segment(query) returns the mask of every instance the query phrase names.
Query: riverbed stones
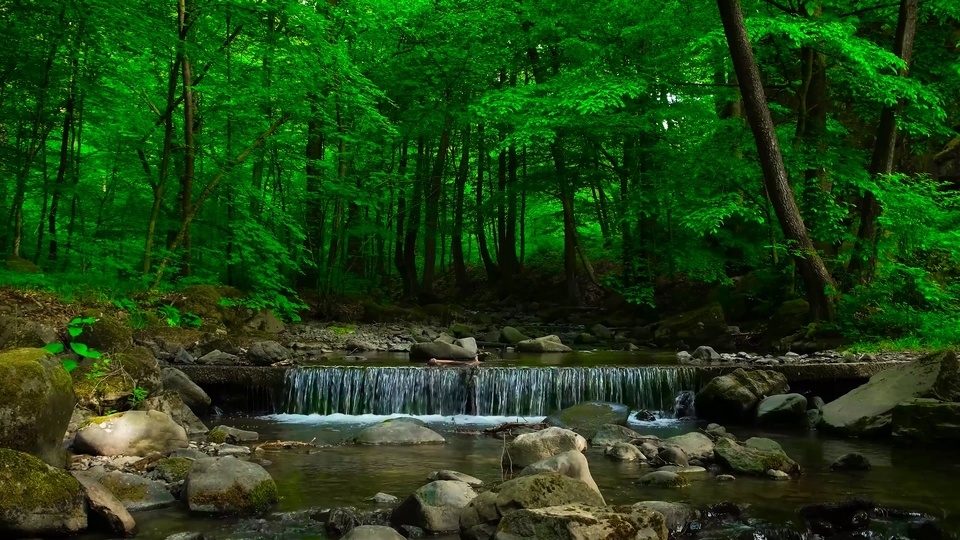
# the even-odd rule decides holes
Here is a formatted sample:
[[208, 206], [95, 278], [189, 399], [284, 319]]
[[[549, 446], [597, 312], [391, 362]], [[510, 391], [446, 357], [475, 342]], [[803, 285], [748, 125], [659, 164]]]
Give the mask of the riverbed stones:
[[196, 362], [201, 365], [224, 366], [233, 366], [238, 364], [239, 358], [237, 355], [222, 351], [218, 349], [215, 349], [197, 358]]
[[836, 459], [831, 465], [830, 469], [833, 471], [868, 471], [872, 469], [872, 466], [867, 457], [859, 453], [847, 453]]
[[722, 439], [717, 442], [715, 449], [716, 460], [722, 465], [734, 472], [759, 476], [763, 476], [771, 469], [780, 471], [792, 475], [801, 473], [799, 465], [782, 452], [757, 449], [741, 445], [728, 439]]
[[362, 525], [352, 529], [345, 535], [340, 540], [405, 540], [405, 537], [401, 535], [394, 529], [390, 527], [375, 525]]
[[525, 467], [521, 472], [520, 476], [528, 476], [548, 472], [555, 472], [582, 481], [600, 494], [600, 491], [590, 472], [588, 461], [582, 452], [578, 450], [569, 450], [544, 459]]
[[161, 377], [163, 389], [177, 392], [184, 404], [188, 406], [195, 414], [201, 415], [205, 414], [211, 403], [211, 399], [207, 393], [197, 385], [184, 373], [177, 368], [166, 367], [161, 370]]
[[569, 429], [588, 438], [593, 438], [597, 431], [597, 427], [605, 424], [626, 425], [630, 411], [628, 406], [616, 403], [592, 401], [577, 404], [552, 413], [544, 421], [549, 425]]
[[804, 425], [807, 415], [807, 398], [801, 394], [791, 393], [789, 394], [780, 394], [767, 397], [760, 401], [757, 408], [757, 422], [763, 425], [793, 425], [800, 426]]
[[771, 439], [762, 437], [751, 437], [742, 443], [747, 447], [765, 451], [777, 452], [785, 454], [780, 444]]
[[185, 481], [183, 491], [190, 510], [198, 513], [243, 515], [260, 514], [268, 510], [278, 499], [277, 487], [271, 476], [259, 465], [231, 457], [220, 457], [199, 459], [195, 461]]
[[410, 355], [410, 360], [428, 360], [432, 358], [444, 360], [469, 360], [473, 359], [476, 353], [472, 353], [466, 349], [451, 343], [434, 342], [428, 343], [416, 343], [411, 346]]
[[663, 516], [657, 512], [638, 506], [630, 506], [601, 508], [575, 504], [533, 509], [523, 509], [505, 516], [498, 526], [496, 538], [507, 540], [536, 540], [548, 538], [558, 540], [614, 540], [625, 538], [636, 540], [667, 540], [667, 530]]
[[253, 343], [247, 350], [246, 359], [256, 366], [269, 366], [275, 363], [287, 360], [291, 357], [290, 351], [276, 341], [264, 341]]
[[412, 422], [391, 419], [365, 428], [347, 441], [357, 444], [370, 445], [408, 445], [431, 444], [442, 444], [446, 442], [441, 435], [430, 429]]
[[472, 354], [476, 356], [479, 352], [479, 348], [475, 338], [471, 337], [467, 337], [463, 338], [459, 338], [453, 344], [460, 347]]
[[117, 471], [107, 471], [101, 467], [95, 467], [88, 470], [75, 473], [78, 478], [97, 482], [113, 495], [129, 512], [146, 511], [167, 507], [175, 504], [175, 499], [166, 488], [162, 482], [150, 480], [139, 475]]
[[712, 459], [714, 452], [714, 443], [709, 437], [699, 432], [691, 432], [665, 439], [660, 443], [664, 446], [674, 446], [680, 448], [688, 459], [694, 459], [707, 460]]
[[187, 448], [189, 444], [186, 432], [167, 414], [157, 411], [129, 411], [91, 419], [88, 424], [79, 430], [74, 440], [74, 448], [76, 452], [107, 456], [119, 455], [136, 456], [146, 456], [152, 453], [168, 454], [180, 448]]
[[638, 447], [632, 444], [624, 442], [617, 442], [605, 448], [604, 454], [612, 459], [619, 461], [629, 461], [646, 462], [647, 458]]
[[572, 348], [562, 343], [560, 337], [552, 335], [520, 341], [516, 346], [519, 352], [534, 353], [561, 353], [572, 352]]
[[587, 447], [586, 439], [573, 431], [558, 427], [550, 427], [536, 432], [522, 434], [508, 443], [502, 459], [503, 466], [520, 469], [544, 459], [569, 450], [584, 452]]
[[660, 447], [657, 456], [659, 463], [663, 464], [685, 466], [689, 464], [688, 458], [682, 449], [677, 446], [669, 445]]
[[824, 406], [818, 428], [852, 436], [889, 435], [892, 431], [893, 410], [898, 404], [916, 398], [931, 398], [950, 402], [960, 401], [960, 364], [954, 351], [942, 351], [884, 370], [871, 377], [868, 382]]
[[943, 402], [935, 399], [925, 398], [916, 398], [899, 403], [892, 411], [892, 434], [896, 437], [918, 440], [960, 440], [960, 403], [954, 402]]
[[635, 439], [640, 438], [640, 434], [629, 428], [622, 425], [612, 424], [604, 424], [597, 429], [590, 441], [591, 446], [600, 447], [604, 447], [612, 445], [618, 442], [629, 442]]
[[766, 475], [769, 479], [780, 481], [785, 480], [789, 480], [790, 475], [782, 471], [774, 469], [770, 469], [766, 471]]
[[141, 408], [148, 411], [159, 411], [167, 414], [179, 425], [184, 429], [188, 437], [198, 436], [206, 434], [209, 430], [191, 409], [184, 404], [178, 393], [171, 391], [163, 391], [158, 394], [150, 397], [143, 401]]
[[74, 395], [70, 376], [57, 359], [42, 349], [21, 348], [0, 353], [0, 447], [22, 451], [33, 455], [52, 465], [62, 467], [66, 460], [61, 445], [74, 409]]
[[209, 442], [220, 443], [235, 443], [254, 442], [259, 440], [259, 434], [253, 431], [245, 430], [224, 425], [220, 425], [213, 428], [209, 433], [207, 438]]
[[645, 486], [664, 488], [680, 488], [689, 487], [690, 483], [686, 477], [675, 473], [676, 472], [658, 470], [653, 472], [648, 473], [640, 478], [636, 483]]
[[697, 413], [700, 418], [720, 422], [740, 422], [750, 418], [750, 414], [764, 396], [786, 393], [789, 389], [786, 378], [782, 373], [765, 370], [757, 370], [747, 371], [739, 367], [735, 372], [714, 378], [696, 394]]
[[87, 528], [87, 518], [84, 495], [78, 481], [65, 471], [51, 467], [35, 456], [10, 449], [0, 449], [0, 530], [13, 537], [23, 537], [72, 534]]
[[483, 481], [469, 475], [457, 471], [447, 470], [438, 470], [430, 473], [427, 478], [430, 481], [442, 480], [457, 481], [465, 483], [473, 487], [479, 487], [483, 485]]
[[661, 501], [644, 501], [631, 505], [635, 508], [640, 507], [659, 513], [664, 517], [666, 526], [669, 531], [675, 531], [680, 530], [689, 522], [700, 518], [700, 511], [691, 505], [682, 503]]
[[708, 346], [700, 346], [690, 355], [692, 359], [702, 361], [718, 361], [721, 359], [721, 355], [712, 347]]
[[87, 499], [89, 509], [93, 516], [88, 516], [91, 522], [94, 521], [93, 515], [99, 517], [107, 526], [109, 531], [126, 536], [132, 536], [136, 530], [136, 522], [120, 500], [98, 482], [82, 475], [73, 474], [79, 482]]
[[420, 528], [429, 533], [441, 533], [457, 531], [460, 526], [460, 512], [477, 494], [469, 485], [463, 482], [444, 480], [436, 480], [422, 487], [411, 495], [393, 511], [392, 522], [397, 525], [412, 525]]
[[604, 506], [604, 501], [599, 492], [582, 481], [557, 473], [543, 473], [529, 476], [522, 476], [505, 482], [498, 487], [495, 503], [498, 512], [502, 516], [512, 511], [524, 508], [539, 508], [574, 503], [579, 503], [595, 506]]

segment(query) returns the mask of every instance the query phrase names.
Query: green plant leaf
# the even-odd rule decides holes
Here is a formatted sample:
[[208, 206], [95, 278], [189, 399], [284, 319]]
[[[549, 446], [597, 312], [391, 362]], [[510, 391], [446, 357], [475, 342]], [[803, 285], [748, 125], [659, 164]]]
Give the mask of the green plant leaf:
[[71, 338], [75, 338], [79, 336], [83, 331], [82, 327], [68, 327], [68, 332]]
[[75, 341], [70, 344], [70, 348], [74, 350], [73, 351], [81, 356], [85, 355], [90, 350], [85, 343], [78, 343]]
[[42, 348], [52, 354], [61, 354], [64, 350], [64, 345], [61, 343], [50, 343]]
[[66, 371], [70, 372], [77, 368], [79, 364], [75, 360], [69, 359], [65, 359], [60, 362]]

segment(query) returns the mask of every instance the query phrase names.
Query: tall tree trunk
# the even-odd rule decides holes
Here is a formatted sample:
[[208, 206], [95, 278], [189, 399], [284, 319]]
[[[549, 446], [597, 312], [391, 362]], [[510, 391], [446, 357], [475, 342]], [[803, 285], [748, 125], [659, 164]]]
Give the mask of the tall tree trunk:
[[415, 296], [418, 292], [418, 275], [416, 263], [417, 251], [416, 247], [419, 231], [425, 179], [426, 159], [425, 153], [426, 151], [424, 139], [421, 135], [418, 140], [417, 148], [418, 152], [415, 170], [413, 191], [407, 207], [408, 219], [408, 224], [406, 228], [403, 251], [406, 282], [403, 290], [405, 296]]
[[484, 138], [484, 127], [482, 123], [478, 125], [478, 159], [476, 191], [476, 234], [478, 241], [478, 248], [489, 281], [494, 282], [498, 281], [499, 277], [498, 269], [491, 257], [487, 244], [485, 218], [485, 213], [483, 210], [483, 191], [485, 164], [486, 152]]
[[320, 240], [320, 232], [323, 227], [321, 198], [322, 174], [322, 162], [324, 158], [324, 137], [321, 121], [319, 117], [321, 113], [315, 97], [311, 101], [311, 118], [308, 122], [306, 152], [306, 233], [307, 245], [314, 268], [308, 270], [307, 280], [314, 287], [319, 287], [322, 261], [322, 244]]
[[57, 218], [62, 186], [65, 182], [67, 171], [72, 169], [72, 157], [70, 153], [72, 127], [74, 119], [76, 82], [76, 71], [79, 63], [75, 58], [72, 63], [72, 71], [69, 84], [64, 116], [58, 169], [52, 192], [48, 217], [49, 245], [49, 261], [54, 262], [57, 258]]
[[462, 153], [455, 181], [454, 219], [451, 243], [451, 253], [453, 261], [455, 280], [458, 289], [463, 292], [467, 285], [467, 277], [463, 251], [463, 222], [464, 204], [466, 180], [469, 170], [470, 128], [469, 123], [462, 134]]
[[717, 0], [726, 37], [744, 101], [747, 117], [757, 144], [765, 188], [770, 198], [785, 236], [794, 243], [796, 263], [805, 281], [807, 299], [814, 319], [832, 319], [835, 313], [834, 296], [835, 287], [832, 277], [811, 242], [790, 187], [774, 126], [766, 100], [759, 72], [749, 40], [739, 0]]
[[[873, 191], [866, 190], [858, 205], [860, 221], [855, 248], [850, 262], [849, 271], [861, 284], [869, 282], [874, 275], [877, 261], [876, 230], [876, 221], [880, 212], [880, 206]], [[904, 102], [901, 98], [895, 105], [884, 107], [881, 113], [874, 150], [869, 171], [873, 177], [892, 173], [897, 139], [897, 123], [896, 116], [903, 110]], [[905, 66], [900, 71], [899, 76], [906, 78], [911, 61], [918, 15], [918, 0], [901, 0], [893, 52], [904, 61]]]
[[[179, 52], [171, 66], [168, 82], [167, 105], [165, 111], [163, 144], [161, 162], [157, 181], [153, 186], [153, 203], [149, 220], [144, 252], [143, 275], [149, 274], [152, 263], [152, 254], [155, 230], [160, 215], [163, 198], [165, 194], [169, 173], [172, 150], [173, 136], [173, 116], [174, 108], [173, 104], [176, 100], [176, 92], [178, 73], [183, 56]], [[148, 167], [146, 172], [149, 178], [150, 172]]]
[[[406, 188], [401, 183], [399, 190], [396, 219], [396, 230], [394, 254], [394, 265], [397, 270], [406, 294], [407, 278], [404, 251], [405, 234], [404, 229], [407, 216], [405, 192]], [[401, 144], [398, 168], [398, 177], [403, 183], [408, 167], [408, 152], [409, 142], [405, 139]]]
[[452, 121], [452, 116], [446, 115], [444, 122], [444, 126], [441, 136], [436, 158], [430, 178], [429, 189], [426, 197], [424, 266], [421, 293], [429, 294], [433, 292], [433, 284], [435, 276], [438, 225], [439, 221], [439, 207], [443, 184], [442, 180], [450, 142], [450, 133]]
[[192, 0], [178, 0], [178, 13], [180, 45], [182, 49], [182, 74], [184, 113], [184, 169], [181, 179], [180, 206], [181, 227], [184, 232], [181, 242], [184, 250], [182, 274], [187, 276], [191, 275], [191, 263], [192, 237], [188, 217], [193, 213], [192, 192], [194, 178], [196, 171], [196, 146], [195, 137], [197, 100], [193, 85], [193, 69], [191, 60], [187, 49], [193, 22], [192, 17], [195, 10], [195, 6]]
[[562, 208], [564, 237], [564, 267], [568, 301], [578, 306], [581, 301], [576, 269], [578, 252], [574, 204], [575, 182], [570, 178], [571, 174], [566, 165], [562, 139], [558, 138], [550, 145], [555, 169], [559, 182], [559, 194]]

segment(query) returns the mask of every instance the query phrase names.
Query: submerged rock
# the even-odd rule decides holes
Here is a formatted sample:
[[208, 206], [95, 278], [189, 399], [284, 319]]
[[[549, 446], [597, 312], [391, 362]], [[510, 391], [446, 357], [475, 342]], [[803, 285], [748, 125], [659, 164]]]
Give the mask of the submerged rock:
[[548, 472], [556, 472], [581, 481], [585, 483], [600, 494], [599, 488], [591, 475], [588, 462], [583, 453], [577, 450], [569, 450], [534, 463], [521, 470], [520, 476], [528, 476]]
[[617, 540], [627, 538], [635, 540], [667, 540], [667, 530], [664, 518], [660, 513], [638, 505], [601, 508], [577, 504], [533, 509], [523, 509], [505, 516], [498, 528], [496, 537], [514, 540], [528, 539], [533, 540], [547, 539], [564, 540]]
[[680, 488], [687, 487], [691, 484], [686, 477], [669, 471], [658, 470], [647, 474], [640, 478], [637, 483], [644, 486], [667, 488]]
[[618, 442], [628, 442], [641, 437], [639, 433], [622, 425], [610, 424], [604, 424], [597, 429], [590, 441], [591, 446], [605, 447], [612, 445]]
[[460, 526], [460, 511], [477, 495], [467, 483], [447, 480], [438, 480], [425, 485], [411, 495], [395, 509], [392, 515], [393, 523], [399, 525], [412, 525], [420, 528], [429, 533], [439, 533], [457, 531]]
[[442, 444], [446, 442], [442, 436], [429, 428], [414, 423], [398, 419], [386, 421], [366, 427], [347, 441], [357, 444], [372, 445], [407, 445], [430, 444]]
[[777, 372], [762, 370], [747, 371], [740, 368], [731, 373], [714, 378], [696, 394], [697, 413], [700, 418], [722, 422], [737, 422], [746, 420], [763, 397], [786, 392], [789, 388], [785, 376]]
[[259, 465], [229, 457], [199, 459], [195, 461], [184, 483], [183, 492], [191, 512], [223, 514], [259, 514], [268, 510], [278, 499], [277, 487], [271, 476]]
[[17, 537], [23, 537], [74, 534], [87, 528], [87, 518], [84, 494], [78, 481], [65, 471], [51, 467], [33, 455], [8, 449], [0, 449], [0, 530]]
[[831, 464], [831, 470], [836, 471], [868, 471], [872, 469], [872, 466], [868, 459], [863, 455], [859, 453], [848, 453], [840, 457]]
[[185, 430], [173, 421], [169, 415], [156, 411], [129, 411], [91, 419], [88, 424], [78, 431], [74, 441], [74, 447], [78, 452], [108, 456], [116, 455], [145, 456], [155, 452], [163, 454], [168, 454], [179, 448], [187, 448], [189, 444]]
[[503, 467], [522, 468], [562, 452], [573, 450], [584, 452], [588, 446], [584, 437], [570, 430], [557, 427], [551, 427], [532, 433], [522, 434], [507, 444], [506, 450], [502, 459]]
[[728, 439], [722, 439], [717, 442], [715, 450], [716, 458], [719, 463], [735, 472], [759, 476], [763, 476], [770, 470], [775, 470], [790, 474], [800, 474], [801, 470], [798, 464], [781, 451], [762, 450], [741, 445]]
[[626, 426], [629, 416], [630, 410], [628, 406], [622, 404], [606, 402], [588, 401], [554, 412], [547, 417], [545, 421], [548, 425], [569, 429], [589, 438], [594, 438], [600, 426], [611, 424], [622, 426]]
[[638, 447], [632, 444], [623, 442], [617, 442], [605, 449], [604, 454], [613, 459], [620, 461], [635, 461], [646, 462], [647, 458]]
[[780, 394], [767, 397], [760, 402], [757, 409], [757, 423], [768, 425], [775, 424], [785, 424], [800, 426], [804, 426], [807, 416], [807, 398], [800, 394], [793, 393], [791, 394]]
[[960, 403], [954, 402], [945, 402], [934, 399], [924, 398], [917, 398], [899, 403], [892, 411], [892, 434], [897, 437], [927, 440], [935, 439], [952, 440], [960, 440]]
[[354, 528], [344, 536], [340, 540], [404, 540], [404, 536], [400, 535], [397, 531], [390, 527], [373, 525], [362, 525]]
[[558, 353], [573, 352], [569, 346], [563, 344], [558, 336], [554, 335], [551, 335], [538, 338], [520, 341], [517, 345], [518, 352], [537, 353]]

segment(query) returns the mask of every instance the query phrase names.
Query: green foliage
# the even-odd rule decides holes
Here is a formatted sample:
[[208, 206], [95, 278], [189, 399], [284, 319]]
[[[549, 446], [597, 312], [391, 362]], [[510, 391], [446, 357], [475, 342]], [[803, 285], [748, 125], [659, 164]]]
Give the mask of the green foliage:
[[106, 376], [109, 371], [111, 359], [109, 358], [104, 358], [101, 360], [93, 363], [92, 368], [86, 375], [87, 379], [92, 380], [98, 380]]
[[131, 408], [136, 408], [143, 403], [143, 401], [149, 396], [149, 392], [141, 387], [138, 386], [133, 389], [130, 399], [130, 404]]
[[169, 326], [197, 327], [202, 326], [202, 321], [199, 316], [191, 312], [186, 312], [182, 313], [175, 307], [169, 305], [165, 305], [157, 308], [157, 313], [162, 319], [166, 321]]
[[270, 309], [282, 320], [290, 322], [297, 322], [301, 321], [298, 311], [308, 308], [295, 294], [291, 293], [289, 298], [286, 294], [274, 293], [255, 293], [238, 300], [225, 298], [221, 299], [221, 305], [229, 307], [241, 306], [254, 310]]
[[356, 333], [356, 329], [348, 326], [330, 326], [329, 329], [337, 335], [343, 335], [352, 334]]

